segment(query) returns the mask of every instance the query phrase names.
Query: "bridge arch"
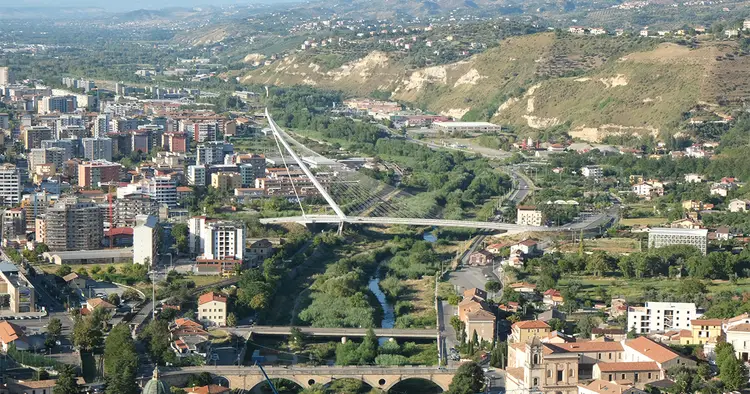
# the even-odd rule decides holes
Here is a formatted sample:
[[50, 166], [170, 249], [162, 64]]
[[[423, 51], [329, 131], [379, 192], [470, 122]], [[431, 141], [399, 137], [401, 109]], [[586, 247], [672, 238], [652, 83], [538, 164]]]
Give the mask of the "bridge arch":
[[[292, 391], [287, 390], [283, 390], [281, 386], [285, 386], [291, 383], [291, 385], [297, 386], [298, 390], [294, 392], [299, 392], [310, 386], [306, 385], [299, 381], [293, 376], [286, 376], [282, 378], [277, 378], [271, 377], [271, 380], [276, 388], [281, 393], [288, 393]], [[269, 390], [263, 390], [264, 393], [274, 393], [271, 389], [265, 379], [260, 379], [259, 381], [250, 383], [245, 387], [234, 387], [230, 386], [231, 389], [243, 389], [247, 392], [253, 392], [256, 388], [260, 388], [265, 386]]]
[[[359, 393], [363, 387], [361, 386], [369, 387], [368, 393], [372, 388], [379, 388], [369, 383], [363, 378], [365, 377], [346, 376], [341, 378], [333, 377], [329, 383], [325, 384], [324, 387], [329, 388], [335, 388], [342, 389], [341, 385], [345, 385], [347, 381], [348, 382], [353, 382], [358, 390]], [[350, 390], [344, 392], [350, 392], [355, 387], [346, 387]]]
[[404, 377], [379, 387], [386, 393], [394, 394], [407, 393], [412, 391], [399, 391], [399, 386], [406, 383], [422, 382], [433, 386], [433, 390], [427, 391], [419, 391], [426, 393], [438, 393], [447, 392], [450, 381], [445, 382], [440, 379], [413, 376], [415, 377]]

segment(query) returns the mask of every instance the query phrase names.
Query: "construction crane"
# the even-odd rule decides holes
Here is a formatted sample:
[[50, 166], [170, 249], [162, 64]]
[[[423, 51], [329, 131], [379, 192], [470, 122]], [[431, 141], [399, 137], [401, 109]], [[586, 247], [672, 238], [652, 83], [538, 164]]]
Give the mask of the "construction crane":
[[256, 362], [255, 366], [258, 366], [262, 373], [266, 381], [272, 390], [274, 394], [279, 394], [273, 383], [265, 371], [260, 363]]

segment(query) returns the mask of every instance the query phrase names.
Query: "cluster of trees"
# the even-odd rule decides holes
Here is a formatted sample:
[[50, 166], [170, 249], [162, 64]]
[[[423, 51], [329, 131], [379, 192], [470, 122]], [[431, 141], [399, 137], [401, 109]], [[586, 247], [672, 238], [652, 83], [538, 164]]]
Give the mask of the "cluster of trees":
[[[127, 264], [120, 266], [119, 270], [113, 265], [109, 265], [105, 267], [94, 265], [87, 269], [86, 267], [79, 267], [76, 273], [82, 276], [89, 277], [98, 281], [124, 283], [130, 285], [148, 281], [148, 266], [139, 264]], [[61, 265], [55, 273], [58, 276], [63, 277], [73, 272], [71, 266], [67, 265]]]
[[[399, 279], [418, 279], [426, 275], [434, 275], [438, 270], [440, 266], [440, 261], [445, 257], [439, 255], [433, 248], [431, 243], [424, 241], [415, 241], [412, 239], [403, 239], [401, 242], [405, 250], [398, 252], [387, 262], [388, 276], [393, 276]], [[388, 289], [387, 295], [397, 298], [399, 294], [392, 290]]]
[[744, 251], [738, 254], [727, 252], [713, 252], [704, 256], [694, 247], [686, 245], [672, 245], [667, 247], [632, 253], [626, 256], [612, 255], [602, 251], [596, 251], [592, 254], [547, 254], [542, 257], [530, 260], [522, 271], [530, 274], [541, 270], [538, 284], [543, 288], [554, 288], [563, 273], [586, 273], [601, 277], [613, 275], [625, 278], [680, 277], [688, 276], [695, 279], [730, 279], [742, 277], [750, 277], [750, 252]]
[[317, 277], [310, 288], [312, 301], [309, 306], [300, 312], [299, 319], [313, 326], [320, 327], [375, 327], [375, 308], [371, 302], [367, 285], [370, 275], [374, 270], [379, 261], [391, 253], [390, 248], [381, 248], [372, 251], [341, 259], [329, 266], [323, 274]]

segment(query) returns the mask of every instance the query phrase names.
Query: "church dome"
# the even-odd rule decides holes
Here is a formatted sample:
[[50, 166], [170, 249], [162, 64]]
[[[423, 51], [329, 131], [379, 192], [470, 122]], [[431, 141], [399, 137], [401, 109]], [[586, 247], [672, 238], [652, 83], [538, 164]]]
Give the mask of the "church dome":
[[170, 394], [170, 390], [167, 384], [160, 380], [159, 379], [159, 373], [158, 366], [154, 368], [152, 379], [147, 382], [143, 389], [142, 394]]

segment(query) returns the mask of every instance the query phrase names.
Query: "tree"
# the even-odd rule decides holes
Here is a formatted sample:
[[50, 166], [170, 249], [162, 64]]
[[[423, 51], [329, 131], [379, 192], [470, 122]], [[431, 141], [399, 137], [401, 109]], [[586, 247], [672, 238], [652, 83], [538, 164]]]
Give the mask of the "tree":
[[498, 342], [492, 350], [490, 360], [490, 364], [494, 367], [504, 369], [507, 365], [507, 350], [508, 352], [507, 342]]
[[121, 301], [119, 294], [115, 293], [110, 293], [109, 295], [108, 293], [107, 300], [108, 302], [115, 306], [119, 306]]
[[53, 389], [53, 394], [78, 394], [81, 392], [81, 388], [77, 382], [75, 370], [73, 366], [65, 364], [63, 364], [58, 371], [58, 376]]
[[501, 285], [499, 282], [495, 281], [487, 281], [485, 285], [485, 289], [487, 292], [491, 292], [493, 293], [497, 292], [501, 289]]
[[84, 317], [80, 316], [80, 315], [75, 318], [73, 329], [73, 344], [79, 348], [81, 352], [87, 352], [102, 345], [103, 336], [101, 322], [94, 318], [94, 314]]
[[180, 253], [186, 253], [189, 251], [188, 234], [188, 227], [185, 223], [181, 223], [173, 225], [171, 232], [172, 237], [175, 239], [175, 243], [177, 248]]
[[104, 357], [104, 369], [105, 379], [107, 383], [106, 390], [106, 394], [136, 394], [140, 391], [136, 382], [138, 366], [138, 355], [129, 328], [126, 324], [118, 324], [110, 332], [105, 342]]
[[465, 323], [457, 316], [455, 315], [451, 317], [450, 324], [454, 329], [458, 340], [460, 344], [464, 344], [466, 342]]
[[121, 300], [131, 301], [140, 300], [141, 298], [140, 294], [134, 289], [126, 289], [123, 293], [121, 298], [123, 299]]
[[73, 272], [71, 266], [67, 265], [61, 265], [60, 268], [57, 269], [56, 274], [58, 276], [63, 277]]
[[743, 362], [732, 355], [732, 357], [727, 359], [720, 367], [719, 379], [724, 383], [726, 389], [730, 391], [737, 391], [741, 390], [747, 385], [748, 379], [748, 372]]
[[594, 316], [586, 315], [577, 321], [576, 326], [577, 331], [582, 335], [580, 336], [587, 338], [591, 336], [592, 330], [598, 326], [599, 322]]
[[360, 359], [360, 364], [370, 364], [374, 363], [375, 357], [377, 356], [378, 342], [377, 338], [372, 327], [367, 332], [365, 337], [363, 341], [360, 345], [357, 351], [359, 355]]
[[227, 319], [226, 322], [227, 326], [232, 327], [236, 326], [237, 324], [237, 319], [236, 315], [232, 312], [227, 315]]
[[563, 331], [565, 327], [565, 321], [562, 320], [557, 318], [553, 318], [548, 321], [548, 324], [553, 331]]
[[170, 335], [167, 321], [157, 319], [151, 321], [141, 333], [141, 338], [147, 345], [148, 352], [153, 362], [157, 364], [163, 364], [174, 359], [174, 354], [171, 350], [170, 345]]
[[476, 362], [467, 362], [459, 367], [454, 376], [447, 392], [447, 394], [472, 394], [481, 392], [484, 382], [484, 376], [482, 368]]
[[59, 318], [51, 318], [48, 323], [45, 341], [45, 347], [52, 348], [60, 337], [62, 332], [62, 324]]

